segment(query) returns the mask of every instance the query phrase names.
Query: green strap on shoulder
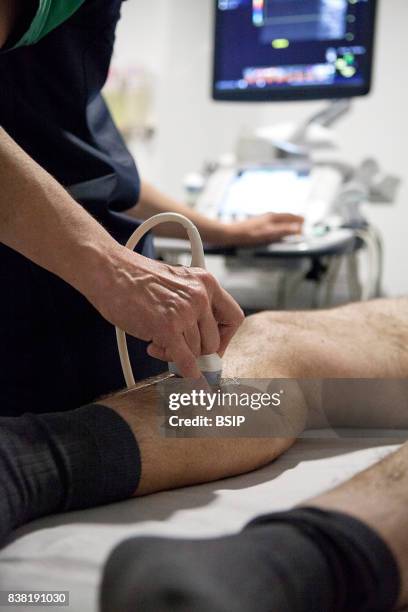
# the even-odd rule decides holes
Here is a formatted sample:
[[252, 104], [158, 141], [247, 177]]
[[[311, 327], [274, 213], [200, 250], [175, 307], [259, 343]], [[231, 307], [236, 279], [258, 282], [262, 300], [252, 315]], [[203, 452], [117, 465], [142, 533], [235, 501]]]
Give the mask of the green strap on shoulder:
[[13, 48], [24, 46], [32, 45], [38, 42], [49, 33], [68, 19], [78, 10], [85, 0], [39, 0], [39, 7], [35, 16], [28, 30]]

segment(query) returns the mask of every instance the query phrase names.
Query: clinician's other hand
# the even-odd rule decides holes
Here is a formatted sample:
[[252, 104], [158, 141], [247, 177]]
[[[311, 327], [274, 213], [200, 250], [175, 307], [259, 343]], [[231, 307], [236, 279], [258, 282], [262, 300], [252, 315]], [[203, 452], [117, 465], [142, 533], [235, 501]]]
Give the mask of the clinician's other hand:
[[200, 378], [200, 373], [195, 358], [203, 354], [223, 353], [244, 319], [242, 310], [230, 295], [222, 288], [211, 274], [198, 268], [175, 267], [146, 258], [120, 246], [109, 258], [109, 264], [102, 274], [102, 281], [89, 299], [106, 319], [129, 334], [150, 343], [148, 352], [151, 356], [167, 362], [175, 362], [183, 377]]
[[287, 236], [301, 233], [304, 221], [303, 217], [297, 215], [282, 213], [268, 213], [242, 221], [225, 225], [225, 230], [222, 234], [222, 244], [226, 245], [243, 246], [254, 246], [267, 244], [278, 241]]

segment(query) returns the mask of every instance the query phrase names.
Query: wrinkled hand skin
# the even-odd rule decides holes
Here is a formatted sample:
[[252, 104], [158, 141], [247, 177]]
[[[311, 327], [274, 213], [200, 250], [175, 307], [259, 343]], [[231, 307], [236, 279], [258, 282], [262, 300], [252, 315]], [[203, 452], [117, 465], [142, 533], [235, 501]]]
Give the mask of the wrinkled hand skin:
[[111, 254], [109, 263], [105, 271], [103, 280], [89, 299], [104, 318], [127, 333], [150, 343], [148, 349], [149, 356], [168, 362], [175, 362], [182, 376], [200, 379], [201, 375], [195, 358], [204, 354], [223, 353], [244, 319], [243, 311], [210, 273], [199, 268], [175, 267], [146, 258], [121, 247]]

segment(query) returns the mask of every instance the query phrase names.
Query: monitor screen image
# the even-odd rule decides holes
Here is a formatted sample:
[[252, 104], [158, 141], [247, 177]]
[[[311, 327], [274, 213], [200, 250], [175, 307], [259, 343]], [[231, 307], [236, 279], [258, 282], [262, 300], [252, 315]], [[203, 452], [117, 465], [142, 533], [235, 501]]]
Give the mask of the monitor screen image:
[[376, 0], [215, 0], [215, 38], [213, 95], [216, 100], [259, 101], [316, 99], [351, 97], [367, 94], [370, 90], [372, 70], [376, 7]]
[[239, 172], [222, 195], [219, 206], [219, 218], [230, 221], [235, 218], [240, 219], [272, 212], [305, 215], [307, 204], [311, 189], [311, 173], [305, 170], [300, 171], [290, 168], [250, 168]]

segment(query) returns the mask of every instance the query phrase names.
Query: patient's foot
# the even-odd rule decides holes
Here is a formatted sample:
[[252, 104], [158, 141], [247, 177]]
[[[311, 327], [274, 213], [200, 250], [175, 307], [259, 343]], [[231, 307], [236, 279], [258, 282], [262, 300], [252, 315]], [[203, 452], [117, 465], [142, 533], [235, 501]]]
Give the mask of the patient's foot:
[[238, 535], [206, 540], [179, 540], [152, 538], [133, 539], [123, 543], [113, 552], [106, 566], [102, 589], [101, 612], [131, 611], [152, 612], [315, 612], [348, 612], [353, 609], [362, 612], [387, 612], [393, 610], [398, 596], [398, 572], [392, 555], [379, 537], [361, 522], [345, 515], [308, 508], [268, 516]]
[[[269, 586], [271, 580], [268, 557], [273, 557], [273, 547], [261, 532], [254, 537], [248, 534], [217, 539], [192, 541], [151, 538], [134, 539], [123, 543], [114, 552], [107, 564], [102, 592], [102, 612], [118, 609], [124, 612], [136, 610], [148, 612], [249, 612], [255, 610], [261, 612], [273, 609], [267, 605]], [[276, 602], [277, 595], [274, 591], [272, 600]], [[275, 609], [283, 612], [284, 606]]]

